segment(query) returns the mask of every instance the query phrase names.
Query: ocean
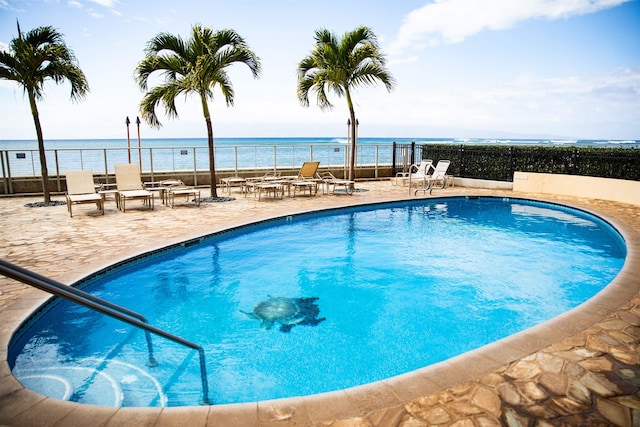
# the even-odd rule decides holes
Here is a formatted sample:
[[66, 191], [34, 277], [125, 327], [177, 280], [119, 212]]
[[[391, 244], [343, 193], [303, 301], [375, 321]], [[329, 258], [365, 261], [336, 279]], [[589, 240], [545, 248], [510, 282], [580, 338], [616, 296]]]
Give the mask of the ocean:
[[[131, 138], [128, 144], [126, 139], [72, 139], [46, 140], [45, 145], [49, 174], [79, 169], [89, 169], [97, 173], [112, 173], [114, 163], [141, 162], [143, 171], [188, 171], [208, 169], [208, 151], [206, 138], [167, 138], [141, 139], [139, 149], [137, 138]], [[342, 166], [348, 163], [347, 138], [215, 138], [216, 169], [247, 170], [261, 170], [273, 168], [298, 168], [304, 161], [311, 160], [320, 161], [322, 166]], [[569, 140], [547, 139], [490, 139], [474, 138], [468, 139], [446, 138], [367, 138], [361, 137], [358, 141], [357, 164], [362, 165], [391, 165], [393, 143], [404, 144], [440, 144], [453, 145], [544, 146], [622, 148], [640, 148], [640, 140]], [[0, 140], [0, 153], [2, 157], [2, 176], [39, 176], [40, 170], [37, 140]]]
[[[468, 138], [464, 139], [452, 138], [423, 138], [361, 137], [357, 140], [359, 144], [378, 144], [387, 145], [396, 142], [400, 144], [408, 144], [413, 142], [417, 144], [486, 145], [521, 146], [531, 145], [548, 146], [595, 147], [610, 148], [640, 148], [640, 140], [573, 140], [551, 139], [512, 139]], [[215, 146], [272, 146], [346, 144], [347, 138], [330, 138], [303, 137], [271, 138], [215, 138]], [[110, 148], [127, 148], [127, 139], [65, 139], [45, 140], [46, 149]], [[207, 147], [207, 138], [141, 138], [141, 148], [164, 147]], [[0, 150], [21, 150], [37, 149], [37, 140], [0, 140]], [[137, 149], [138, 140], [132, 137], [130, 144]]]

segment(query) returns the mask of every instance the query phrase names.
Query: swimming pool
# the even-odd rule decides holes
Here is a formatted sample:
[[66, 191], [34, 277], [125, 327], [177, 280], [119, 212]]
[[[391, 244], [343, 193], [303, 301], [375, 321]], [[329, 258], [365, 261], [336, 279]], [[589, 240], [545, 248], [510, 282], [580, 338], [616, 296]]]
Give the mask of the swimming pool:
[[[621, 238], [600, 220], [572, 209], [520, 200], [454, 198], [389, 204], [286, 218], [213, 236], [187, 248], [177, 246], [96, 276], [85, 285], [96, 294], [144, 313], [157, 326], [204, 345], [207, 356], [212, 402], [216, 403], [240, 402], [328, 391], [382, 379], [434, 363], [526, 328], [561, 313], [587, 299], [612, 280], [623, 263], [625, 251]], [[38, 319], [13, 342], [10, 359], [15, 376], [28, 387], [56, 397], [101, 404], [130, 406], [195, 405], [200, 399], [197, 356], [160, 338], [155, 340], [158, 367], [146, 368], [144, 335], [122, 324], [65, 304], [51, 308], [45, 316], [61, 317], [62, 309], [71, 314], [68, 321]], [[266, 330], [246, 313], [271, 296], [291, 299], [298, 304], [298, 313]], [[127, 299], [144, 304], [132, 308]], [[91, 400], [98, 396], [107, 398], [102, 403]], [[205, 325], [204, 330], [194, 331], [196, 324]]]

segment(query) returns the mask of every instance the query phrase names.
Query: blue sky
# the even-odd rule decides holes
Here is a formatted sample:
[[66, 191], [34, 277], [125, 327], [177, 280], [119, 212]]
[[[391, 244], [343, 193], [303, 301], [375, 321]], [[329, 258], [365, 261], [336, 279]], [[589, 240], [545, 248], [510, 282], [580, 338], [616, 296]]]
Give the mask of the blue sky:
[[[314, 30], [324, 27], [341, 35], [363, 24], [374, 29], [398, 86], [389, 94], [382, 85], [359, 88], [354, 96], [361, 137], [534, 137], [543, 136], [594, 139], [640, 139], [640, 0], [363, 0], [268, 0], [154, 0], [0, 0], [0, 48], [5, 49], [17, 34], [16, 18], [24, 31], [47, 24], [57, 28], [74, 51], [92, 89], [84, 103], [69, 102], [69, 84], [47, 83], [44, 101], [39, 104], [45, 139], [126, 138], [125, 116], [135, 120], [142, 95], [132, 78], [134, 67], [143, 58], [145, 43], [160, 31], [188, 37], [192, 25], [198, 23], [213, 29], [231, 28], [239, 32], [262, 61], [263, 76], [255, 81], [246, 67], [238, 64], [229, 71], [236, 93], [234, 107], [227, 107], [218, 91], [212, 105], [214, 137], [345, 136], [348, 113], [344, 98], [330, 97], [335, 109], [323, 112], [314, 102], [307, 109], [300, 105], [296, 95], [296, 66], [312, 50]], [[0, 139], [35, 139], [35, 131], [27, 101], [17, 84], [0, 80]], [[158, 130], [141, 125], [142, 138], [206, 137], [206, 129], [198, 99], [188, 98], [178, 103], [178, 121], [161, 116], [163, 127]]]

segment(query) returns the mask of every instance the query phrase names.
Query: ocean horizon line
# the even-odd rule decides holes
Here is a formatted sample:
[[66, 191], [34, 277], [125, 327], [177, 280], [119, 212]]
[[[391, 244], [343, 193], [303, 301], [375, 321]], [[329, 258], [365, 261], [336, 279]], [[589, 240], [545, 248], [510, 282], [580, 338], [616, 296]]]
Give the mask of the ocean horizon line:
[[[427, 137], [359, 137], [358, 142], [362, 144], [390, 144], [394, 142], [402, 144], [412, 143], [421, 144], [430, 144], [439, 143], [443, 144], [478, 145], [534, 145], [557, 146], [615, 146], [635, 148], [640, 148], [640, 140], [628, 139], [613, 139], [601, 138], [587, 139], [554, 137], [544, 138], [487, 138]], [[227, 145], [267, 145], [279, 145], [288, 143], [323, 144], [344, 144], [348, 142], [347, 138], [343, 136], [323, 137], [303, 136], [299, 137], [218, 137], [214, 138], [214, 143], [218, 142]], [[54, 138], [45, 140], [45, 145], [50, 144], [56, 145], [48, 148], [75, 148], [76, 143], [93, 142], [124, 143], [126, 148], [127, 141], [132, 145], [138, 145], [138, 138], [120, 138]], [[150, 143], [159, 142], [166, 147], [168, 142], [175, 142], [174, 147], [191, 146], [201, 142], [207, 145], [207, 137], [148, 137], [139, 139], [141, 145], [147, 148], [151, 147]], [[37, 139], [0, 139], [0, 149], [30, 149], [27, 145], [37, 144]], [[61, 143], [71, 143], [71, 147], [61, 147]]]

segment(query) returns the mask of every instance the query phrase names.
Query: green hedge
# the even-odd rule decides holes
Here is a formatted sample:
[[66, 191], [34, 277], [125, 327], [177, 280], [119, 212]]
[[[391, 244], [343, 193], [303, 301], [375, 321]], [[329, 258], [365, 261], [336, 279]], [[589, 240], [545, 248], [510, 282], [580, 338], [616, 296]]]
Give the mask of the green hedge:
[[470, 146], [430, 145], [415, 146], [423, 153], [416, 158], [431, 159], [435, 162], [442, 159], [451, 160], [450, 172], [455, 176], [505, 181], [512, 181], [514, 171], [579, 175], [623, 179], [640, 181], [640, 150], [633, 148], [584, 148], [528, 146], [522, 147]]

